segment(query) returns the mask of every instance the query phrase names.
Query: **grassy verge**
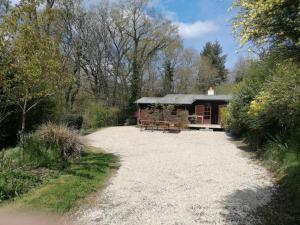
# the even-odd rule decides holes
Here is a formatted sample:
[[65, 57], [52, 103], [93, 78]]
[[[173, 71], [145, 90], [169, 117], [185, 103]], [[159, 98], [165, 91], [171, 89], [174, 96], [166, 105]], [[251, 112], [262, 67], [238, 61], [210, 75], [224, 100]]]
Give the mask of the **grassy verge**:
[[271, 145], [267, 145], [265, 149], [267, 151], [260, 157], [269, 170], [274, 174], [278, 181], [278, 187], [277, 191], [273, 196], [270, 202], [263, 206], [258, 207], [251, 213], [260, 219], [260, 225], [283, 225], [300, 224], [300, 159], [298, 153], [293, 149], [289, 148], [279, 153], [278, 154], [279, 150], [275, 148]]
[[79, 162], [72, 162], [65, 170], [57, 172], [57, 176], [47, 176], [47, 180], [45, 181], [39, 186], [32, 189], [27, 193], [13, 200], [8, 206], [15, 208], [36, 209], [58, 213], [65, 213], [78, 204], [78, 202], [90, 193], [97, 190], [105, 185], [106, 182], [111, 173], [117, 166], [118, 158], [112, 154], [88, 152], [83, 155], [83, 156]]
[[[253, 151], [249, 145], [240, 140], [234, 140], [239, 148], [247, 152], [251, 152], [251, 155], [260, 160], [266, 167], [273, 174], [277, 181], [277, 190], [273, 195], [272, 199], [266, 204], [255, 209], [249, 213], [248, 217], [258, 218], [260, 222], [256, 225], [283, 225], [300, 224], [300, 165], [299, 144], [286, 144], [284, 145], [278, 142], [270, 142], [265, 144], [262, 148], [257, 151]], [[240, 225], [245, 224], [241, 222]]]
[[264, 145], [260, 151], [258, 151], [258, 156], [263, 159], [267, 167], [275, 174], [278, 179], [279, 183], [286, 191], [293, 201], [293, 202], [300, 210], [300, 153], [299, 149], [300, 147], [298, 143], [286, 142], [276, 140], [274, 141], [269, 141]]

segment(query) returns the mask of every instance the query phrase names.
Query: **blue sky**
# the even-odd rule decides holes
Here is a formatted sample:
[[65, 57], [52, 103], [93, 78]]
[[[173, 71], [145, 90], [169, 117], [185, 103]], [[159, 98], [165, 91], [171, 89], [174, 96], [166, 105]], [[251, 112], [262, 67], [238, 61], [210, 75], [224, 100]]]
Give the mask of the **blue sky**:
[[153, 6], [159, 9], [167, 18], [171, 20], [179, 26], [179, 32], [184, 41], [184, 45], [187, 47], [191, 47], [196, 49], [200, 52], [206, 42], [218, 40], [222, 46], [224, 53], [228, 55], [226, 64], [228, 68], [232, 68], [237, 60], [238, 55], [245, 54], [245, 50], [241, 49], [237, 40], [234, 39], [231, 28], [231, 21], [234, 16], [234, 12], [229, 12], [228, 10], [234, 0], [154, 0]]
[[[200, 52], [206, 42], [218, 40], [222, 46], [225, 54], [227, 54], [227, 59], [226, 66], [230, 69], [233, 67], [239, 55], [243, 55], [247, 54], [245, 49], [241, 49], [238, 42], [234, 38], [231, 29], [231, 21], [234, 16], [234, 12], [229, 12], [228, 9], [234, 0], [151, 0], [153, 7], [163, 14], [166, 17], [178, 25], [180, 34], [184, 42], [185, 47], [190, 47], [195, 49]], [[94, 4], [102, 0], [85, 0], [87, 2]], [[12, 0], [13, 3], [18, 2], [18, 0]], [[114, 2], [119, 0], [110, 0]]]

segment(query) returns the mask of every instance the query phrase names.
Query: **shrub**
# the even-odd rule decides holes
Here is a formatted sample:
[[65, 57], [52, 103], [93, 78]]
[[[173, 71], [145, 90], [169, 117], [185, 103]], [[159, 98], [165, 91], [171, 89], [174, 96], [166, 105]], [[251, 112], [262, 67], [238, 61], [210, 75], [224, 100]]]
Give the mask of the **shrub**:
[[230, 116], [227, 121], [230, 128], [235, 130], [239, 134], [247, 137], [249, 142], [257, 148], [261, 146], [267, 139], [268, 135], [275, 135], [279, 134], [290, 135], [296, 132], [300, 124], [300, 94], [299, 90], [300, 76], [300, 70], [296, 63], [288, 61], [283, 63], [270, 65], [266, 62], [258, 62], [253, 64], [247, 71], [247, 75], [239, 85], [233, 99], [229, 105], [228, 110]]
[[62, 116], [60, 120], [60, 122], [68, 127], [78, 130], [80, 130], [82, 127], [83, 121], [83, 117], [81, 115], [75, 114], [67, 114], [63, 116]]
[[85, 113], [85, 127], [88, 128], [98, 128], [110, 126], [114, 126], [118, 125], [118, 120], [119, 112], [120, 112], [118, 108], [108, 107], [106, 107], [100, 104], [90, 104], [87, 109]]
[[189, 125], [188, 115], [189, 117], [188, 111], [180, 111], [178, 114], [179, 126], [182, 128], [187, 128], [188, 123]]
[[77, 133], [69, 128], [63, 125], [58, 125], [51, 123], [47, 123], [39, 127], [39, 128], [36, 133], [37, 137], [42, 141], [45, 143], [46, 148], [51, 149], [57, 149], [59, 153], [61, 160], [66, 161], [71, 158], [78, 158], [83, 148], [83, 146], [81, 142]]

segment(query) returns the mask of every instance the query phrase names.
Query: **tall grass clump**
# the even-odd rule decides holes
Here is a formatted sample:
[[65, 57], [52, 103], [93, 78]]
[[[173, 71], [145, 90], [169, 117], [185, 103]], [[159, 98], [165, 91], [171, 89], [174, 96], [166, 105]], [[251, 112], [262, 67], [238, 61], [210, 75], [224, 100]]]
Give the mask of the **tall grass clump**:
[[80, 140], [77, 132], [71, 129], [64, 125], [57, 125], [49, 122], [39, 127], [40, 128], [36, 131], [36, 135], [38, 139], [38, 140], [43, 141], [42, 142], [46, 148], [52, 150], [57, 151], [58, 155], [62, 161], [67, 161], [72, 158], [78, 158], [83, 149], [83, 145]]

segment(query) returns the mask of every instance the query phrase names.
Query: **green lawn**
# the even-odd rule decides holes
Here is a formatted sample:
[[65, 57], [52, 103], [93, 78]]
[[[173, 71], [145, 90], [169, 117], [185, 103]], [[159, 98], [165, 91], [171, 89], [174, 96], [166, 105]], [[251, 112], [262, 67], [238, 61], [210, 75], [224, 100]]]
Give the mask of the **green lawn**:
[[112, 171], [118, 167], [118, 158], [112, 154], [88, 152], [81, 158], [80, 162], [72, 163], [67, 169], [62, 172], [55, 178], [50, 180], [38, 187], [33, 189], [19, 198], [15, 198], [15, 200], [7, 205], [10, 207], [17, 208], [36, 209], [58, 213], [64, 213], [68, 211], [72, 208], [78, 205], [78, 202], [92, 192], [101, 189], [105, 185], [107, 180], [112, 173]]

